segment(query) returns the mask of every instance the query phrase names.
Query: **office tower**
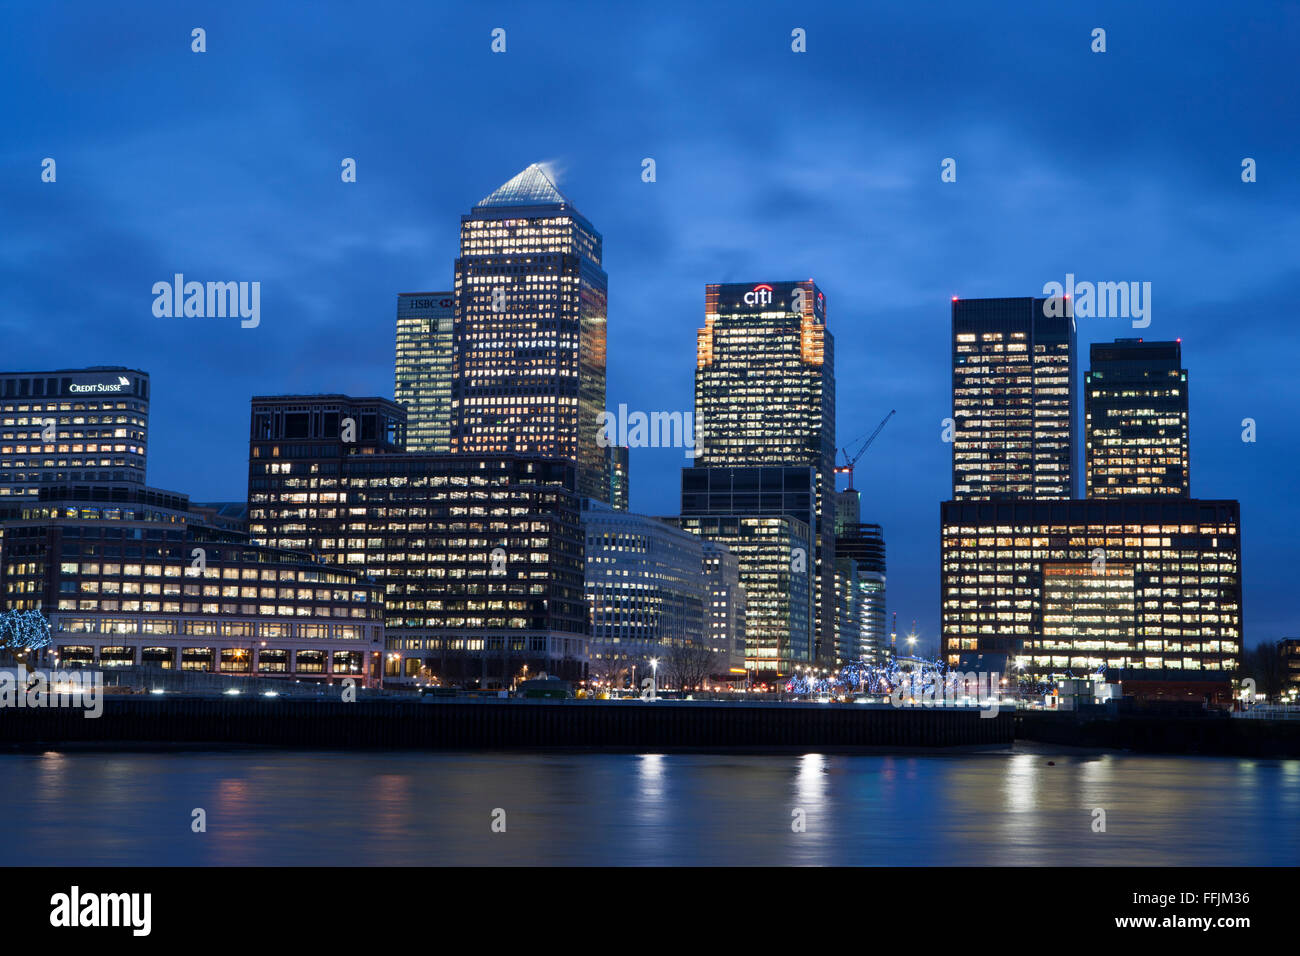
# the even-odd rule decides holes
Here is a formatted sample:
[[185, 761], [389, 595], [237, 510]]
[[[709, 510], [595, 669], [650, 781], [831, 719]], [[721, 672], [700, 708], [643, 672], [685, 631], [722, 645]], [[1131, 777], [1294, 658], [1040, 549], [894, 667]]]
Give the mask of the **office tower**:
[[0, 518], [18, 506], [11, 500], [38, 496], [41, 486], [82, 486], [100, 489], [140, 486], [145, 482], [149, 402], [149, 376], [142, 371], [116, 366], [99, 366], [82, 369], [0, 373]]
[[[816, 606], [816, 547], [812, 532], [818, 519], [817, 470], [811, 466], [773, 467], [690, 467], [682, 470], [681, 520], [704, 518], [746, 518], [747, 523], [711, 522], [682, 525], [710, 540], [720, 540], [741, 558], [741, 584], [746, 589], [748, 613], [752, 617], [747, 623], [747, 668], [759, 671], [776, 670], [778, 676], [788, 674], [794, 666], [815, 664]], [[766, 552], [738, 552], [734, 535], [752, 536], [762, 529]], [[789, 517], [796, 522], [779, 534], [759, 519]], [[789, 549], [786, 573], [773, 575], [772, 555]], [[775, 636], [778, 626], [791, 627], [785, 636]], [[762, 622], [752, 619], [759, 612], [769, 616]], [[832, 617], [832, 650], [835, 625]], [[794, 615], [805, 615], [792, 623]], [[715, 532], [728, 536], [716, 539]]]
[[886, 548], [881, 525], [860, 522], [860, 499], [857, 490], [850, 488], [836, 494], [836, 558], [848, 558], [855, 562], [861, 632], [860, 657], [875, 663], [883, 662], [887, 658], [890, 644], [886, 629]]
[[1225, 682], [1240, 663], [1243, 627], [1239, 503], [1178, 498], [1135, 500], [1013, 501], [1009, 502], [952, 501], [941, 504], [942, 643], [946, 662], [958, 667], [963, 656], [979, 653], [1005, 656], [1030, 676], [1079, 676], [1104, 668], [1131, 676], [1186, 672]]
[[583, 499], [582, 521], [585, 539], [585, 592], [590, 615], [591, 659], [603, 679], [613, 682], [637, 665], [647, 676], [649, 658], [665, 658], [674, 648], [688, 645], [706, 651], [704, 606], [706, 597], [701, 538], [652, 517], [619, 511], [593, 499]]
[[834, 657], [834, 517], [835, 391], [833, 338], [826, 326], [826, 299], [811, 279], [797, 282], [716, 284], [707, 285], [705, 326], [698, 332], [695, 389], [696, 432], [702, 453], [695, 463], [703, 467], [811, 467], [815, 473], [814, 511], [811, 526], [814, 539], [814, 659], [829, 664]]
[[1074, 397], [1076, 334], [1071, 308], [1061, 299], [1024, 298], [952, 299], [952, 422], [953, 498], [957, 500], [1000, 499], [1068, 499], [1075, 496], [1075, 437], [1077, 433], [1077, 403]]
[[1090, 367], [1085, 377], [1085, 464], [1087, 497], [1094, 498], [1145, 495], [1190, 497], [1189, 416], [1187, 371], [1181, 367], [1181, 341], [1146, 342], [1141, 339], [1118, 339], [1111, 343], [1094, 343], [1090, 349]]
[[407, 413], [406, 447], [408, 451], [450, 452], [451, 406], [453, 349], [454, 293], [449, 292], [399, 293], [397, 310], [395, 376], [395, 400]]
[[741, 582], [739, 561], [727, 546], [717, 541], [703, 540], [702, 545], [706, 592], [705, 624], [706, 640], [718, 663], [720, 671], [733, 677], [745, 675], [746, 641], [745, 627], [747, 598]]
[[629, 507], [630, 485], [629, 460], [629, 448], [625, 446], [610, 445], [606, 449], [608, 459], [609, 501], [614, 510], [627, 511]]
[[577, 464], [580, 495], [606, 501], [609, 493], [604, 450], [598, 444], [598, 419], [605, 406], [607, 277], [601, 266], [602, 237], [559, 191], [541, 166], [532, 164], [462, 216], [460, 254], [455, 265], [455, 309], [451, 447], [455, 453], [525, 455], [567, 459]]
[[[403, 409], [382, 399], [327, 395], [260, 397], [252, 399], [248, 515], [250, 533], [262, 542], [287, 542], [319, 553], [328, 563], [364, 572], [384, 586], [387, 642], [384, 672], [386, 680], [437, 680], [464, 685], [507, 688], [523, 676], [545, 673], [573, 681], [586, 677], [588, 617], [584, 601], [583, 544], [575, 465], [562, 460], [505, 455], [402, 453]], [[349, 418], [356, 427], [356, 442], [343, 441], [340, 428]]]

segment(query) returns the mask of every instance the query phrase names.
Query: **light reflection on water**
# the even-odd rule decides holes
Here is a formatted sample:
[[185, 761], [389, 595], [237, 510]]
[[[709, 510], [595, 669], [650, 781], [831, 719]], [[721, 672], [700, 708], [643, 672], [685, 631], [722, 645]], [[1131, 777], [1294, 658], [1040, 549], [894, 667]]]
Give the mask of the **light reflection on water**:
[[[257, 752], [207, 753], [57, 753], [0, 756], [0, 865], [427, 865], [431, 864], [878, 865], [1293, 865], [1300, 861], [1300, 761], [1021, 753], [937, 756], [739, 755]], [[207, 810], [207, 833], [190, 830], [195, 807]], [[493, 811], [505, 810], [506, 832], [492, 832]], [[1092, 829], [1096, 809], [1105, 810], [1106, 833]]]

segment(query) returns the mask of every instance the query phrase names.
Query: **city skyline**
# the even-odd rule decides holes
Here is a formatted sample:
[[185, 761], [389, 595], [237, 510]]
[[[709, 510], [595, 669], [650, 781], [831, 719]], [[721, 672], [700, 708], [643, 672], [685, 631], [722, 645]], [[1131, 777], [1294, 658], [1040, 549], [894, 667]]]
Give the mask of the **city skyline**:
[[[1053, 94], [1099, 84], [1108, 92], [1074, 111], [1083, 126], [1117, 133], [1076, 142], [1073, 159], [1034, 150], [998, 123], [955, 131], [910, 124], [900, 108], [852, 100], [817, 112], [824, 129], [816, 153], [797, 142], [757, 149], [740, 118], [760, 100], [710, 87], [696, 108], [673, 82], [661, 94], [686, 121], [681, 130], [660, 122], [638, 132], [596, 124], [612, 142], [557, 135], [519, 109], [508, 111], [511, 136], [482, 139], [472, 157], [394, 148], [396, 132], [370, 129], [359, 144], [272, 145], [256, 171], [229, 173], [244, 194], [283, 161], [289, 194], [267, 202], [270, 217], [233, 208], [215, 162], [231, 160], [234, 143], [200, 163], [190, 143], [149, 143], [150, 122], [136, 122], [128, 135], [88, 122], [85, 143], [44, 133], [43, 109], [69, 129], [81, 108], [51, 89], [15, 113], [18, 134], [5, 158], [32, 181], [2, 187], [18, 224], [47, 254], [4, 250], [0, 264], [15, 299], [1, 326], [11, 342], [9, 368], [72, 368], [116, 364], [145, 370], [153, 380], [149, 485], [187, 490], [196, 501], [242, 499], [247, 402], [251, 395], [313, 392], [392, 396], [392, 298], [402, 290], [450, 288], [457, 215], [528, 164], [551, 156], [568, 168], [557, 183], [604, 233], [610, 292], [608, 408], [689, 411], [694, 334], [703, 319], [702, 285], [764, 275], [815, 276], [835, 307], [829, 326], [838, 346], [840, 448], [896, 406], [899, 413], [857, 468], [865, 521], [883, 524], [890, 547], [890, 607], [933, 644], [938, 634], [936, 503], [948, 497], [950, 449], [939, 438], [948, 398], [944, 355], [950, 296], [1036, 296], [1071, 273], [1092, 280], [1151, 280], [1156, 294], [1152, 327], [1138, 333], [1124, 319], [1080, 319], [1078, 355], [1093, 342], [1140, 334], [1156, 340], [1182, 339], [1193, 388], [1191, 442], [1197, 497], [1241, 499], [1247, 645], [1291, 632], [1285, 540], [1269, 530], [1297, 524], [1297, 505], [1287, 494], [1294, 469], [1284, 318], [1293, 266], [1275, 257], [1296, 225], [1283, 165], [1293, 124], [1260, 121], [1263, 105], [1233, 92], [1211, 105], [1234, 119], [1195, 133], [1147, 113], [1162, 144], [1131, 161], [1114, 144], [1138, 127], [1113, 114], [1137, 44], [1196, 70], [1197, 51], [1213, 41], [1215, 15], [1193, 9], [1188, 20], [1158, 33], [1142, 13], [1112, 9], [1100, 18], [1127, 43], [1092, 61], [1085, 42], [1033, 51], [1033, 57], [1069, 56]], [[264, 316], [257, 330], [208, 319], [157, 319], [150, 312], [149, 285], [178, 271], [203, 280], [261, 280]], [[824, 89], [850, 50], [845, 30], [800, 15], [811, 36], [808, 66], [790, 58], [784, 23], [737, 23], [736, 45], [766, 51], [777, 86], [793, 85], [772, 102]], [[444, 68], [489, 75], [504, 88], [539, 65], [536, 49], [562, 31], [520, 11], [510, 15], [511, 51], [495, 62], [486, 48], [489, 25], [457, 13], [448, 28], [467, 37]], [[675, 514], [681, 453], [632, 448], [632, 511]], [[927, 78], [886, 60], [918, 87], [909, 103], [941, 117], [1001, 83], [985, 77], [945, 108], [939, 92], [983, 60], [978, 52], [956, 48], [958, 60]], [[1012, 16], [980, 26], [955, 10], [950, 22], [934, 28], [938, 41], [970, 31], [995, 51], [1022, 41], [1031, 26]], [[604, 98], [644, 91], [672, 73], [662, 59], [609, 92], [584, 93], [575, 109], [594, 116]], [[241, 125], [223, 114], [201, 117], [209, 129], [261, 138], [286, 102], [252, 109]], [[1282, 50], [1261, 32], [1249, 59], [1215, 48], [1243, 77], [1268, 76]], [[880, 119], [884, 145], [859, 158], [860, 137], [834, 143], [864, 105]], [[980, 250], [975, 225], [1009, 203], [1015, 212], [996, 250]], [[1073, 215], [1070, 235], [1046, 244], [1039, 232], [1053, 209]], [[319, 91], [290, 83], [282, 95], [312, 104], [338, 90], [327, 83]], [[256, 75], [254, 48], [231, 45], [232, 29], [209, 28]], [[1031, 117], [1048, 92], [1026, 92], [1004, 114]], [[198, 211], [191, 230], [166, 229], [187, 196]], [[138, 121], [123, 102], [139, 88], [111, 83], [102, 95]], [[1260, 158], [1260, 182], [1242, 184], [1238, 167], [1243, 156]], [[39, 159], [59, 156], [58, 183], [39, 183]], [[595, 51], [597, 58], [634, 58], [630, 39]], [[339, 159], [357, 156], [358, 183], [338, 182]], [[1169, 97], [1178, 76], [1146, 84], [1145, 97]], [[682, 144], [718, 115], [729, 118], [689, 149]], [[940, 160], [958, 158], [957, 183], [940, 183]], [[341, 22], [327, 18], [305, 37], [336, 36]], [[657, 158], [657, 182], [642, 182], [642, 157]], [[1241, 442], [1242, 418], [1258, 422], [1258, 442]], [[69, 275], [80, 277], [84, 295], [60, 296]], [[668, 61], [704, 42], [688, 34]], [[887, 214], [878, 224], [860, 214], [883, 203]], [[607, 14], [601, 36], [616, 36], [617, 14]], [[1024, 184], [1051, 182], [1040, 202]], [[93, 19], [67, 28], [86, 39]], [[1186, 189], [1200, 190], [1190, 210], [1181, 201]], [[212, 56], [203, 69], [232, 70]], [[1213, 219], [1214, 237], [1194, 226]]]

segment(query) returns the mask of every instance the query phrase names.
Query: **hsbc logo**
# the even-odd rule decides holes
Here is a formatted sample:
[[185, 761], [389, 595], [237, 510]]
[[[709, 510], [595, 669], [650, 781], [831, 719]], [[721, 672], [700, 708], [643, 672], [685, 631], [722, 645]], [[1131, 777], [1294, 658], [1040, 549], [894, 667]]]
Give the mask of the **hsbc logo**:
[[744, 294], [743, 299], [745, 304], [752, 307], [769, 305], [773, 300], [773, 288], [765, 284], [761, 284], [754, 287], [754, 289]]

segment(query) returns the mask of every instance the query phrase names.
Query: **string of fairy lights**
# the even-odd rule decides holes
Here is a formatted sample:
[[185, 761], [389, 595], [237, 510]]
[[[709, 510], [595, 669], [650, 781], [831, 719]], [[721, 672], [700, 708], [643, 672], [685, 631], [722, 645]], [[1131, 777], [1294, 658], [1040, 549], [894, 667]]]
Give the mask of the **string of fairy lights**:
[[11, 651], [37, 650], [50, 647], [52, 640], [50, 624], [40, 612], [35, 610], [10, 610], [0, 614], [0, 650]]

